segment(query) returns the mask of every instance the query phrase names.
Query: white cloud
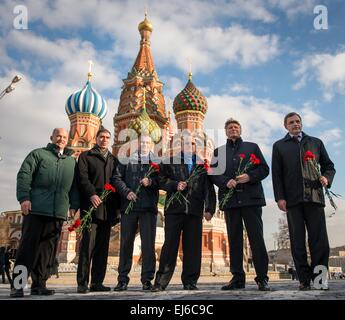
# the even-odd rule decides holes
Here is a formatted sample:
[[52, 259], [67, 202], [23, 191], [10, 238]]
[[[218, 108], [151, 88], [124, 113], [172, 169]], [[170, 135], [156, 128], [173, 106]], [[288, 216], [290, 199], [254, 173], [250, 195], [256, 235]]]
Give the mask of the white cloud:
[[[53, 41], [33, 33], [29, 31], [24, 33], [19, 31], [12, 31], [6, 39], [7, 44], [7, 48], [14, 49], [20, 52], [25, 52], [27, 58], [19, 63], [26, 70], [41, 77], [44, 76], [69, 85], [73, 85], [77, 91], [87, 81], [88, 61], [91, 60], [94, 62], [93, 72], [94, 76], [92, 81], [96, 89], [101, 90], [117, 87], [121, 84], [118, 72], [112, 66], [111, 52], [97, 50], [91, 42], [74, 39], [57, 39]], [[11, 64], [14, 65], [14, 60]]]
[[315, 111], [313, 109], [314, 106], [310, 103], [309, 104], [308, 102], [303, 104], [303, 108], [301, 110], [301, 116], [303, 120], [303, 125], [308, 128], [313, 127], [318, 124], [319, 124], [322, 119], [323, 119], [321, 115]]
[[339, 128], [334, 128], [324, 131], [325, 132], [321, 133], [320, 138], [325, 144], [330, 143], [331, 143], [335, 146], [338, 146], [342, 144], [343, 143], [342, 130]]
[[302, 15], [307, 14], [312, 16], [313, 14], [313, 10], [316, 4], [318, 4], [316, 0], [268, 0], [268, 3], [274, 8], [281, 10], [286, 13], [286, 14], [289, 19], [293, 19], [297, 17], [298, 15]]
[[[275, 35], [257, 35], [239, 25], [233, 25], [227, 28], [215, 27], [207, 27], [184, 29], [170, 21], [164, 21], [158, 18], [155, 23], [158, 31], [152, 35], [152, 51], [157, 65], [164, 66], [174, 65], [185, 72], [187, 65], [187, 59], [191, 59], [193, 64], [193, 73], [196, 74], [200, 72], [209, 72], [225, 64], [237, 64], [243, 67], [248, 67], [263, 64], [274, 58], [280, 53], [279, 46], [279, 38]], [[126, 54], [127, 50], [122, 53]]]
[[[154, 20], [160, 18], [166, 21], [172, 21], [182, 28], [193, 28], [212, 24], [214, 21], [228, 19], [235, 20], [244, 19], [266, 23], [274, 23], [279, 17], [274, 13], [285, 13], [289, 18], [304, 14], [313, 14], [313, 8], [316, 4], [316, 0], [245, 0], [232, 0], [228, 1], [224, 0], [210, 1], [192, 0], [188, 1], [180, 0], [173, 1], [165, 0], [151, 0], [148, 9], [150, 17]], [[39, 1], [33, 0], [27, 0], [24, 5], [28, 7], [29, 17], [29, 26], [37, 21], [42, 22], [47, 28], [58, 29], [80, 30], [91, 26], [92, 30], [110, 35], [116, 38], [120, 37], [124, 27], [130, 26], [134, 21], [141, 22], [145, 8], [145, 3], [139, 4], [137, 0], [120, 1], [102, 0], [87, 0], [81, 6], [79, 1], [59, 0], [50, 1], [46, 0]], [[14, 16], [13, 9], [16, 4], [11, 0], [3, 0], [0, 15], [0, 22], [1, 30], [11, 30]]]
[[260, 99], [253, 96], [233, 96], [225, 94], [223, 95], [212, 95], [208, 97], [208, 112], [205, 119], [205, 128], [210, 129], [217, 129], [221, 128], [222, 135], [219, 140], [219, 144], [225, 143], [225, 135], [223, 132], [224, 122], [231, 117], [237, 119], [242, 125], [244, 139], [258, 143], [268, 160], [270, 156], [274, 137], [275, 139], [281, 138], [285, 133], [283, 122], [284, 115], [292, 109], [287, 105], [279, 104], [267, 99]]
[[247, 1], [239, 0], [235, 0], [229, 7], [226, 12], [234, 17], [250, 17], [250, 19], [255, 20], [261, 21], [266, 23], [270, 23], [275, 22], [277, 18], [273, 15], [265, 5], [265, 1], [255, 0]]
[[[238, 64], [243, 67], [247, 67], [264, 63], [279, 55], [279, 40], [276, 35], [266, 34], [258, 35], [238, 24], [233, 24], [229, 26], [219, 26], [218, 17], [234, 17], [241, 13], [248, 19], [262, 19], [266, 21], [274, 18], [265, 15], [261, 1], [257, 0], [246, 3], [236, 0], [229, 3], [221, 1], [212, 3], [205, 1], [184, 1], [180, 0], [176, 2], [152, 1], [149, 17], [153, 24], [154, 29], [152, 37], [152, 50], [158, 64], [162, 66], [176, 65], [181, 71], [186, 69], [186, 58], [192, 58], [194, 72], [207, 72], [219, 67], [224, 64]], [[47, 28], [64, 31], [67, 27], [72, 34], [74, 30], [87, 30], [93, 35], [101, 38], [110, 37], [114, 42], [111, 50], [113, 61], [115, 56], [127, 59], [134, 56], [137, 52], [139, 37], [137, 25], [143, 18], [144, 7], [140, 8], [136, 1], [117, 2], [105, 1], [88, 1], [82, 6], [77, 2], [61, 0], [53, 3], [32, 1], [27, 2], [31, 22], [42, 21]], [[92, 44], [84, 40], [74, 44], [72, 40], [55, 39], [56, 44], [51, 44], [47, 47], [46, 39], [32, 38], [32, 32], [10, 32], [8, 43], [14, 42], [27, 48], [42, 53], [42, 57], [46, 57], [46, 53], [51, 54], [51, 59], [60, 59], [63, 54], [65, 45], [72, 50], [73, 55], [68, 56], [71, 61], [83, 61], [87, 53], [92, 53]], [[96, 57], [100, 60], [104, 53]]]
[[160, 77], [161, 79], [164, 83], [164, 92], [165, 98], [168, 97], [170, 97], [170, 99], [174, 99], [177, 95], [185, 86], [187, 82], [187, 76], [185, 82], [182, 81], [181, 78], [165, 76], [164, 75]]
[[228, 89], [225, 90], [235, 94], [244, 93], [248, 93], [250, 92], [250, 88], [244, 84], [238, 83], [234, 83], [230, 85]]
[[296, 68], [294, 72], [295, 76], [300, 77], [300, 80], [295, 84], [294, 88], [298, 90], [304, 86], [309, 81], [315, 80], [320, 84], [323, 90], [323, 96], [326, 101], [331, 101], [336, 93], [345, 94], [345, 68], [343, 67], [345, 64], [345, 51], [341, 51], [334, 54], [314, 54], [305, 56], [304, 58], [297, 63]]

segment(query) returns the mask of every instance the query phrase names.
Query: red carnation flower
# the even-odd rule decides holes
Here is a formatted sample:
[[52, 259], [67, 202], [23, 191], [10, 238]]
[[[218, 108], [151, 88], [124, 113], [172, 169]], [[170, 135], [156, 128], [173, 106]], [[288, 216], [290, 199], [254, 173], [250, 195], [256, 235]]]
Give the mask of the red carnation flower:
[[206, 161], [203, 166], [204, 166], [204, 169], [208, 172], [210, 169], [210, 167], [208, 163]]
[[250, 162], [254, 165], [259, 165], [261, 162], [259, 158], [257, 158], [255, 154], [251, 154], [250, 157]]
[[111, 191], [112, 192], [116, 192], [116, 190], [111, 184], [107, 183], [104, 185], [104, 190]]
[[156, 163], [153, 162], [150, 164], [151, 168], [152, 168], [157, 172], [159, 173], [160, 171], [160, 166]]
[[77, 219], [74, 224], [73, 226], [76, 228], [78, 228], [81, 224], [81, 223], [80, 219]]
[[246, 157], [245, 154], [239, 154], [239, 156], [242, 160], [243, 159]]
[[304, 161], [311, 161], [315, 159], [315, 155], [309, 150], [307, 151], [306, 152], [304, 156]]

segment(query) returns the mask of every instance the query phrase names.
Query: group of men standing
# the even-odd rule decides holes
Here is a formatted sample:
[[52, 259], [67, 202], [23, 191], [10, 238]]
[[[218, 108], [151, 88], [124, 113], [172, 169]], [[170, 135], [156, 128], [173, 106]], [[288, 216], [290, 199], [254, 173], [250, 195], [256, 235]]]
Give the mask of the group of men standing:
[[[138, 227], [140, 233], [142, 257], [141, 281], [143, 290], [155, 292], [165, 290], [174, 272], [180, 241], [182, 236], [183, 263], [181, 279], [185, 290], [196, 290], [201, 267], [202, 227], [203, 218], [210, 221], [216, 209], [216, 196], [214, 185], [218, 186], [218, 199], [224, 212], [229, 240], [231, 281], [222, 290], [241, 289], [245, 287], [245, 273], [243, 267], [243, 222], [247, 232], [257, 276], [255, 280], [259, 290], [268, 291], [268, 257], [263, 234], [262, 208], [266, 203], [261, 181], [269, 175], [269, 168], [257, 144], [241, 140], [241, 125], [237, 120], [229, 119], [225, 124], [226, 144], [215, 150], [210, 170], [203, 170], [197, 155], [195, 137], [191, 134], [182, 136], [181, 153], [166, 159], [160, 164], [158, 170], [149, 175], [150, 165], [158, 160], [150, 150], [152, 141], [149, 135], [141, 134], [138, 140], [138, 149], [127, 159], [116, 159], [108, 149], [111, 135], [108, 130], [101, 128], [97, 134], [95, 147], [81, 154], [77, 164], [66, 147], [68, 134], [64, 129], [54, 129], [50, 143], [47, 147], [32, 151], [23, 162], [17, 177], [17, 195], [24, 217], [22, 237], [17, 255], [16, 266], [25, 266], [32, 279], [31, 295], [49, 295], [55, 292], [46, 287], [49, 267], [54, 261], [62, 225], [69, 209], [70, 217], [75, 218], [76, 210], [80, 209], [81, 215], [93, 205], [96, 209], [90, 229], [83, 229], [80, 247], [77, 280], [79, 294], [91, 291], [111, 291], [110, 287], [103, 286], [106, 269], [111, 227], [121, 220], [120, 255], [118, 270], [118, 282], [114, 290], [121, 291], [127, 290], [132, 262], [134, 242]], [[288, 134], [274, 144], [272, 156], [272, 174], [274, 193], [279, 209], [287, 213], [292, 254], [300, 282], [300, 290], [308, 290], [315, 276], [314, 267], [321, 265], [328, 268], [329, 247], [325, 220], [323, 188], [330, 188], [335, 172], [334, 167], [321, 140], [307, 135], [302, 130], [302, 118], [296, 113], [289, 113], [283, 121]], [[156, 273], [155, 240], [159, 189], [166, 191], [164, 231], [165, 239], [160, 256], [159, 268]], [[303, 159], [303, 155], [308, 150], [313, 152], [320, 166], [321, 177], [314, 178]], [[100, 197], [105, 183], [111, 183], [117, 191], [102, 202]], [[21, 275], [15, 271], [11, 297], [24, 297], [23, 289], [17, 286], [15, 279]], [[306, 228], [312, 264], [308, 263], [305, 236]], [[224, 198], [230, 191], [232, 196], [225, 203]], [[130, 203], [132, 207], [129, 213], [126, 209]], [[253, 166], [248, 162], [254, 159]], [[175, 197], [175, 201], [167, 201]]]

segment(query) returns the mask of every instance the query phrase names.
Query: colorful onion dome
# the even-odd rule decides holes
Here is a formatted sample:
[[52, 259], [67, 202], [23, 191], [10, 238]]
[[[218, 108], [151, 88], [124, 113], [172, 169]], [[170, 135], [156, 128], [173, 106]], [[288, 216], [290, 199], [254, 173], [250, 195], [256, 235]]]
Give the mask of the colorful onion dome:
[[90, 75], [89, 79], [86, 84], [82, 90], [75, 91], [68, 99], [66, 103], [65, 109], [67, 114], [70, 115], [79, 112], [85, 113], [89, 113], [93, 114], [103, 120], [107, 112], [107, 104], [103, 97], [94, 89], [92, 88], [90, 80]]
[[190, 76], [188, 81], [185, 87], [175, 98], [173, 104], [173, 109], [175, 114], [179, 112], [186, 111], [186, 110], [193, 111], [199, 111], [206, 115], [208, 107], [207, 101], [205, 97], [195, 86], [192, 81]]

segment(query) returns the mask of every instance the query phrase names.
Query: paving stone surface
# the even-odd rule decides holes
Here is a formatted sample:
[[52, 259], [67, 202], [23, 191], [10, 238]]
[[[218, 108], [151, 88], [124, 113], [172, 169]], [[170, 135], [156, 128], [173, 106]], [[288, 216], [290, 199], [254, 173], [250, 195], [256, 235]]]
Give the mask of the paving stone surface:
[[[20, 300], [30, 300], [345, 300], [345, 280], [329, 280], [329, 291], [322, 290], [298, 291], [298, 281], [287, 280], [271, 281], [270, 284], [272, 290], [269, 292], [259, 292], [256, 285], [253, 281], [248, 281], [245, 290], [225, 291], [220, 290], [221, 286], [227, 283], [228, 278], [224, 277], [201, 277], [198, 284], [199, 291], [188, 291], [184, 290], [178, 277], [174, 277], [171, 283], [165, 291], [157, 293], [143, 292], [138, 278], [132, 279], [130, 283], [127, 291], [119, 292], [114, 291], [101, 293], [92, 292], [85, 294], [77, 294], [74, 280], [74, 276], [63, 276], [59, 279], [53, 279], [49, 281], [48, 287], [57, 291], [54, 296], [30, 296], [30, 290], [25, 288], [25, 297]], [[0, 300], [14, 299], [9, 298], [9, 284], [0, 284]], [[109, 285], [114, 288], [115, 282], [107, 278], [104, 284]]]

